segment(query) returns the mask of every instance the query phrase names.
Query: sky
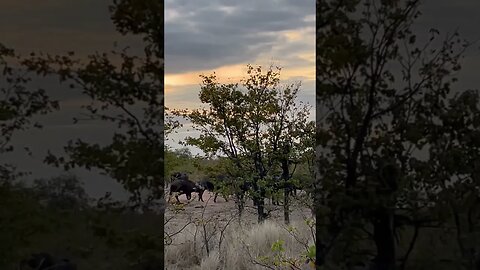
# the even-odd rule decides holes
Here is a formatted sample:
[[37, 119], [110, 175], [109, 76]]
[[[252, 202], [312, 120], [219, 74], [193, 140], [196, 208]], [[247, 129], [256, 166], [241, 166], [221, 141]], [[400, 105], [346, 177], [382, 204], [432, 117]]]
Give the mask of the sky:
[[[313, 0], [246, 0], [242, 1], [226, 0], [165, 0], [165, 55], [166, 75], [165, 79], [166, 105], [172, 108], [193, 108], [198, 106], [199, 75], [215, 71], [222, 78], [236, 80], [244, 75], [246, 64], [267, 66], [273, 63], [283, 67], [282, 79], [303, 82], [299, 98], [313, 105], [314, 95], [314, 34], [315, 12]], [[138, 40], [118, 34], [109, 18], [108, 6], [112, 1], [106, 0], [1, 0], [0, 5], [0, 42], [25, 54], [31, 51], [41, 51], [53, 53], [62, 53], [73, 50], [80, 56], [112, 49], [115, 42], [122, 45], [131, 45], [133, 52], [138, 48]], [[62, 111], [37, 118], [46, 126], [41, 130], [31, 130], [17, 134], [13, 143], [19, 147], [28, 146], [32, 148], [33, 156], [29, 157], [21, 151], [1, 156], [0, 162], [9, 162], [18, 165], [19, 169], [32, 171], [32, 177], [51, 177], [65, 172], [41, 163], [48, 149], [59, 154], [68, 140], [79, 138], [92, 142], [108, 143], [113, 127], [99, 122], [88, 122], [73, 126], [72, 117], [80, 113], [79, 105], [86, 103], [86, 99], [77, 92], [73, 92], [58, 83], [56, 79], [38, 79], [33, 82], [34, 87], [43, 87], [54, 97], [59, 99]], [[452, 31], [458, 28], [463, 37], [472, 40], [480, 39], [480, 32], [476, 29], [480, 22], [480, 0], [426, 0], [421, 9], [423, 13], [414, 28], [420, 35], [435, 26], [443, 33]], [[100, 175], [98, 171], [79, 170], [74, 171], [85, 183], [85, 188], [90, 195], [99, 197], [109, 190], [117, 198], [127, 196], [114, 180]], [[480, 69], [479, 45], [466, 53], [458, 88], [477, 88], [477, 74]], [[183, 130], [168, 143], [173, 145], [188, 133]]]
[[[165, 104], [169, 109], [199, 108], [200, 74], [216, 73], [221, 82], [237, 82], [246, 76], [246, 64], [259, 65], [266, 69], [272, 64], [282, 67], [281, 78], [282, 82], [302, 82], [298, 99], [311, 105], [311, 121], [314, 117], [315, 73], [315, 0], [295, 0], [241, 1], [209, 0], [187, 1], [165, 0], [165, 59], [166, 63], [165, 86]], [[186, 136], [195, 136], [199, 133], [193, 132], [187, 122], [184, 127], [168, 138], [167, 144], [173, 147], [179, 147], [178, 143]], [[202, 152], [195, 148], [190, 148], [195, 155]]]

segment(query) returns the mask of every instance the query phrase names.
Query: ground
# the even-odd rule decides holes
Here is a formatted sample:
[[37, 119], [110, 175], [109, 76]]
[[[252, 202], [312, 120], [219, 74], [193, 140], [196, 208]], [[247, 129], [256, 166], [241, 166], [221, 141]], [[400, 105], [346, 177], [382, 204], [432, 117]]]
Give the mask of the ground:
[[[203, 197], [204, 202], [198, 201], [198, 193], [193, 193], [190, 202], [186, 199], [186, 195], [180, 195], [179, 199], [185, 209], [175, 215], [171, 222], [177, 224], [183, 224], [189, 220], [202, 217], [203, 214], [204, 220], [216, 215], [220, 216], [224, 219], [228, 219], [232, 216], [238, 215], [238, 211], [233, 198], [230, 198], [227, 203], [224, 198], [220, 195], [217, 198], [217, 203], [213, 202], [213, 193], [206, 191], [204, 192]], [[311, 218], [311, 213], [309, 208], [299, 206], [299, 202], [294, 202], [293, 211], [291, 212], [290, 217], [291, 221], [302, 221], [307, 218]], [[251, 200], [247, 199], [244, 216], [242, 220], [247, 224], [252, 224], [257, 223], [257, 218], [256, 211]], [[265, 206], [268, 211], [272, 210], [270, 219], [283, 224], [283, 210], [282, 206], [277, 206], [273, 205], [266, 199], [266, 204]], [[168, 207], [164, 218], [169, 219], [174, 215], [170, 206]], [[172, 195], [169, 205], [173, 205], [176, 201], [174, 196]]]
[[[251, 263], [252, 258], [256, 259], [265, 256], [275, 256], [272, 252], [272, 244], [280, 240], [284, 241], [285, 255], [294, 258], [301, 258], [302, 253], [308, 245], [313, 245], [312, 232], [305, 222], [306, 219], [311, 219], [311, 211], [306, 207], [300, 206], [298, 201], [294, 203], [290, 216], [291, 224], [299, 230], [297, 239], [288, 234], [288, 226], [283, 223], [283, 206], [275, 206], [266, 200], [266, 210], [271, 211], [267, 224], [258, 225], [256, 211], [251, 200], [247, 201], [241, 224], [238, 224], [238, 210], [232, 197], [227, 203], [222, 196], [217, 196], [217, 203], [213, 202], [213, 193], [206, 191], [203, 196], [204, 202], [198, 201], [198, 194], [192, 194], [192, 199], [188, 202], [185, 195], [180, 195], [181, 206], [175, 209], [176, 201], [174, 196], [172, 196], [165, 215], [167, 222], [165, 229], [166, 233], [172, 235], [172, 242], [166, 245], [166, 269], [262, 269], [269, 269]], [[298, 263], [303, 266], [304, 259]], [[246, 245], [250, 250], [245, 250]], [[297, 269], [309, 269], [301, 267]]]

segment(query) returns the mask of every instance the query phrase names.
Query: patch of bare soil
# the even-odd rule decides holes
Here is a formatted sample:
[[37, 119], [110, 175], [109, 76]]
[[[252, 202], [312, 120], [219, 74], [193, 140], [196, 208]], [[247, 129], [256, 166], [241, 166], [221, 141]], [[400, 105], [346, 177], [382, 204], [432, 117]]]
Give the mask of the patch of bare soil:
[[[200, 201], [197, 193], [193, 193], [190, 201], [186, 200], [186, 195], [180, 195], [179, 199], [182, 205], [177, 207], [182, 209], [175, 214], [171, 207], [177, 204], [175, 197], [171, 196], [165, 215], [166, 220], [171, 219], [165, 228], [168, 232], [170, 228], [182, 226], [190, 221], [200, 218], [206, 219], [215, 218], [221, 221], [227, 221], [238, 216], [238, 210], [233, 197], [230, 197], [227, 202], [223, 197], [219, 195], [216, 202], [213, 201], [213, 193], [205, 191], [203, 198], [204, 202]], [[310, 209], [304, 206], [296, 199], [292, 198], [292, 203], [290, 217], [290, 221], [300, 221], [311, 217]], [[257, 223], [257, 218], [256, 209], [250, 199], [247, 199], [242, 219], [242, 225], [248, 225]], [[266, 211], [270, 214], [269, 219], [277, 222], [283, 225], [283, 206], [272, 205], [269, 200], [265, 200], [265, 205]]]

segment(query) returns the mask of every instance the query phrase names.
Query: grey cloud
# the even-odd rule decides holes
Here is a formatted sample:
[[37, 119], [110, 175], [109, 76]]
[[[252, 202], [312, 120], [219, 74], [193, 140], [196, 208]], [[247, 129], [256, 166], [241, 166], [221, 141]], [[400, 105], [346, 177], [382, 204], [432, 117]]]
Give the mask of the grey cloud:
[[301, 41], [287, 42], [281, 43], [277, 45], [272, 53], [273, 53], [278, 57], [280, 61], [289, 64], [285, 68], [293, 69], [295, 67], [300, 67], [311, 66], [312, 69], [315, 69], [314, 64], [305, 59], [303, 59], [295, 53], [300, 53], [311, 52], [313, 56], [315, 50], [315, 46], [314, 42], [306, 42], [303, 40], [299, 40]]
[[210, 37], [199, 34], [184, 34], [176, 33], [166, 38], [165, 58], [166, 64], [166, 72], [185, 72], [213, 68], [224, 65], [233, 64], [240, 62], [251, 61], [260, 53], [269, 51], [273, 45], [270, 39], [259, 36], [255, 37], [245, 36], [242, 38], [227, 38], [229, 37], [218, 38]]
[[166, 12], [174, 12], [179, 15], [166, 21], [165, 34], [166, 72], [175, 73], [214, 68], [225, 65], [254, 60], [258, 56], [271, 50], [282, 42], [278, 32], [282, 31], [298, 29], [311, 26], [312, 22], [305, 22], [304, 18], [309, 15], [313, 15], [315, 11], [315, 3], [309, 0], [295, 1], [205, 1], [167, 1], [165, 6]]

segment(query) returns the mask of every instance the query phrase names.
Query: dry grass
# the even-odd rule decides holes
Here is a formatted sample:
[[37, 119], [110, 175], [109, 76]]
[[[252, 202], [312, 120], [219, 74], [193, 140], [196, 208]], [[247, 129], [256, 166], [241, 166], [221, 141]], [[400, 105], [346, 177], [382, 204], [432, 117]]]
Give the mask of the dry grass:
[[234, 270], [259, 269], [269, 269], [255, 263], [255, 260], [262, 256], [274, 257], [275, 253], [272, 249], [272, 245], [279, 240], [284, 240], [285, 255], [288, 257], [301, 258], [306, 249], [298, 239], [304, 241], [305, 243], [312, 244], [313, 240], [306, 225], [296, 221], [292, 226], [297, 228], [296, 238], [291, 235], [288, 230], [275, 222], [268, 221], [261, 224], [245, 227], [241, 227], [236, 223], [230, 224], [225, 233], [225, 238], [218, 247], [219, 234], [208, 243], [212, 246], [207, 255], [203, 238], [203, 232], [198, 233], [196, 225], [192, 224], [175, 237], [174, 241], [171, 245], [167, 246], [165, 251], [166, 269], [170, 270], [177, 269], [200, 269], [204, 270], [211, 269], [230, 269]]
[[[228, 269], [236, 270], [257, 269], [288, 269], [277, 267], [268, 268], [259, 264], [263, 263], [260, 257], [265, 256], [272, 258], [278, 253], [272, 251], [272, 245], [279, 240], [283, 241], [284, 252], [281, 253], [286, 257], [301, 259], [306, 250], [314, 241], [311, 229], [305, 222], [300, 214], [294, 215], [290, 228], [283, 224], [281, 217], [276, 217], [261, 224], [257, 224], [255, 215], [247, 211], [240, 225], [237, 218], [233, 202], [221, 202], [213, 203], [206, 198], [206, 203], [194, 201], [187, 205], [184, 210], [177, 214], [166, 227], [166, 232], [176, 232], [187, 223], [186, 227], [173, 237], [173, 242], [165, 247], [165, 265], [167, 270], [184, 269], [199, 269], [203, 270]], [[300, 212], [297, 208], [296, 212], [308, 213], [307, 208]], [[172, 212], [167, 211], [167, 216], [173, 216]]]

